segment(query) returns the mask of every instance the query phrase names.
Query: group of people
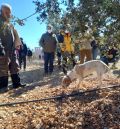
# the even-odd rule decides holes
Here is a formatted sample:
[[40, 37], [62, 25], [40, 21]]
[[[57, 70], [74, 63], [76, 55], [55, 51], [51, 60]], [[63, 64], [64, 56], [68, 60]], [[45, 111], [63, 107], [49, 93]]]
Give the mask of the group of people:
[[[85, 33], [76, 40], [73, 40], [71, 35], [69, 31], [66, 29], [62, 29], [56, 34], [53, 33], [53, 27], [50, 25], [48, 25], [47, 28], [47, 32], [43, 34], [41, 38], [39, 43], [42, 48], [43, 48], [44, 54], [44, 69], [45, 75], [52, 74], [54, 66], [53, 65], [55, 56], [55, 52], [56, 53], [58, 61], [58, 67], [63, 69], [64, 74], [68, 74], [67, 73], [68, 64], [71, 63], [73, 67], [78, 63], [75, 58], [76, 56], [76, 52], [79, 59], [79, 63], [81, 64], [85, 62], [85, 61], [96, 60], [99, 53], [100, 60], [101, 60], [108, 65], [109, 65], [109, 63], [113, 62], [113, 66], [115, 67], [115, 65], [119, 58], [119, 50], [115, 45], [113, 42], [111, 47], [109, 44], [109, 48], [103, 49], [102, 45], [100, 45], [99, 45], [96, 41], [89, 33]], [[77, 53], [75, 47], [76, 43], [79, 47], [79, 48]], [[107, 45], [103, 45], [105, 47]], [[105, 53], [104, 54], [104, 49], [105, 51]]]
[[[21, 84], [19, 73], [19, 68], [21, 68], [22, 61], [23, 63], [24, 61], [24, 70], [26, 67], [26, 56], [28, 52], [27, 53], [27, 48], [25, 44], [24, 45], [22, 37], [21, 39], [20, 39], [16, 29], [14, 27], [10, 22], [11, 17], [11, 13], [12, 9], [10, 5], [6, 4], [4, 4], [1, 6], [0, 15], [0, 89], [7, 89], [8, 87], [8, 82], [9, 74], [11, 77], [13, 88], [24, 87], [25, 85], [26, 84]], [[25, 52], [25, 53], [23, 52], [24, 50]]]
[[[64, 73], [67, 74], [67, 64], [70, 62], [72, 64], [73, 68], [76, 64], [77, 63], [75, 59], [76, 53], [75, 55], [75, 50], [71, 34], [70, 33], [67, 29], [61, 29], [58, 34], [54, 34], [53, 31], [53, 27], [50, 25], [48, 25], [47, 28], [47, 32], [43, 34], [40, 40], [40, 45], [43, 49], [44, 53], [44, 67], [45, 75], [48, 74], [52, 74], [53, 70], [53, 65], [55, 54], [56, 53], [58, 60], [58, 64], [59, 68], [62, 68]], [[96, 59], [97, 55], [97, 44], [95, 40], [92, 40], [92, 39], [87, 33], [83, 35], [82, 38], [75, 41], [76, 43], [80, 44], [79, 55], [81, 64], [84, 63], [85, 59], [87, 61], [94, 59]]]
[[[57, 53], [58, 63], [60, 69], [62, 61], [64, 62], [62, 66], [63, 66], [68, 62], [68, 58], [72, 58], [73, 67], [75, 64], [73, 56], [73, 52], [74, 52], [71, 40], [71, 36], [68, 30], [65, 31], [65, 33], [62, 29], [58, 35], [57, 33], [57, 35], [53, 33], [53, 27], [50, 25], [48, 25], [47, 28], [47, 32], [43, 34], [41, 38], [39, 43], [42, 48], [43, 48], [44, 56], [44, 67], [45, 75], [52, 74], [53, 72], [54, 67], [53, 62], [54, 64], [55, 53]], [[65, 67], [63, 67], [64, 73], [65, 71]]]

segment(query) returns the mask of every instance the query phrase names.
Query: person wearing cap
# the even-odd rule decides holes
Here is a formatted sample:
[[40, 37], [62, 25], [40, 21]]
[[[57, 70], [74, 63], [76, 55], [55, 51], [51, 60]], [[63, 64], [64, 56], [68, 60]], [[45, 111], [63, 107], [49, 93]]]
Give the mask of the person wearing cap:
[[39, 42], [39, 45], [43, 48], [44, 56], [44, 69], [45, 75], [50, 74], [54, 73], [53, 72], [54, 66], [53, 67], [54, 61], [54, 57], [56, 49], [57, 44], [57, 40], [56, 39], [55, 34], [53, 34], [53, 29], [51, 25], [48, 25], [47, 28], [47, 32], [43, 34]]
[[9, 71], [11, 76], [13, 87], [13, 88], [17, 88], [21, 86], [25, 86], [20, 83], [19, 71], [19, 67], [17, 61], [15, 53], [15, 50], [20, 48], [21, 43], [20, 39], [16, 30], [10, 22], [11, 14], [11, 6], [7, 4], [2, 4], [1, 8], [0, 21], [0, 38], [1, 44], [4, 50], [4, 55], [0, 55], [0, 89], [4, 88], [7, 89], [8, 85], [8, 71]]

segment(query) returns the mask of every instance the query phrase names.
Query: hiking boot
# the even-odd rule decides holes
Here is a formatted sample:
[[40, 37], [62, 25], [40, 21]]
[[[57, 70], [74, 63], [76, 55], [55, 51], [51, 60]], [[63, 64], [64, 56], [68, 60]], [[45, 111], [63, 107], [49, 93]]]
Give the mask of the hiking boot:
[[13, 85], [13, 88], [16, 89], [20, 87], [25, 87], [27, 85], [25, 84], [20, 84], [16, 85]]
[[11, 75], [12, 82], [13, 84], [13, 88], [17, 88], [26, 86], [26, 84], [22, 84], [20, 83], [20, 79], [19, 74], [15, 74]]

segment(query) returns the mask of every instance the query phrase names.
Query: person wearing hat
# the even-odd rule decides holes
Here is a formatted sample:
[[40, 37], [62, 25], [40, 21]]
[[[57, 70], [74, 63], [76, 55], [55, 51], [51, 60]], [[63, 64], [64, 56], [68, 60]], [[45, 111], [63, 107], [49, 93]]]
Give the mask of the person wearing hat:
[[2, 4], [1, 8], [0, 21], [0, 42], [2, 47], [1, 47], [3, 52], [0, 55], [0, 89], [5, 88], [7, 89], [8, 85], [8, 71], [9, 71], [11, 76], [13, 87], [13, 88], [17, 88], [22, 86], [26, 86], [20, 83], [19, 71], [19, 67], [17, 63], [16, 55], [15, 54], [15, 50], [20, 48], [21, 42], [17, 32], [14, 28], [12, 24], [10, 22], [11, 15], [11, 11], [12, 9], [10, 5], [6, 4]]
[[54, 66], [53, 67], [54, 61], [54, 57], [57, 45], [57, 42], [55, 34], [53, 34], [53, 29], [51, 25], [48, 25], [47, 28], [47, 32], [43, 34], [39, 42], [39, 45], [43, 48], [44, 56], [44, 69], [45, 75], [50, 74], [54, 73], [53, 72]]

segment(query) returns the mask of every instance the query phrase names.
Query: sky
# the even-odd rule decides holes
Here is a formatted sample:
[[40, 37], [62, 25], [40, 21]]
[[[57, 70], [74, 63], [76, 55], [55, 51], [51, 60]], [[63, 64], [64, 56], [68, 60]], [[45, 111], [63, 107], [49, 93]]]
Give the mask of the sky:
[[[37, 18], [36, 20], [37, 15], [34, 15], [34, 16], [30, 18], [26, 21], [24, 26], [15, 25], [15, 27], [17, 30], [19, 34], [19, 36], [23, 38], [25, 43], [28, 44], [26, 45], [32, 49], [34, 49], [34, 47], [38, 47], [39, 45], [39, 40], [42, 34], [46, 31], [46, 27], [45, 23], [40, 24], [37, 20]], [[21, 19], [22, 19], [30, 15], [35, 12], [35, 7], [34, 3], [31, 2], [34, 0], [0, 0], [0, 6], [3, 3], [7, 3], [11, 5], [12, 7], [12, 14], [17, 17]]]

